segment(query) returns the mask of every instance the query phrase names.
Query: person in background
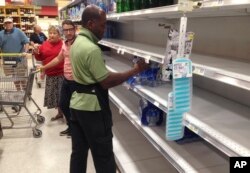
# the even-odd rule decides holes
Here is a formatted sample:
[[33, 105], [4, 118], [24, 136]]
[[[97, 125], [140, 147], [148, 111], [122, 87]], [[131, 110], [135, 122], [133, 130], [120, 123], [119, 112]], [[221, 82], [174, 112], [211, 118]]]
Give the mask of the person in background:
[[11, 17], [6, 17], [4, 20], [4, 30], [0, 31], [0, 46], [2, 53], [23, 53], [23, 52], [27, 53], [29, 48], [29, 41], [25, 33], [18, 28], [14, 27], [13, 20]]
[[[0, 31], [0, 48], [2, 53], [27, 53], [29, 48], [29, 41], [26, 35], [19, 29], [15, 27], [14, 28], [13, 19], [7, 16], [4, 20], [4, 30]], [[27, 61], [25, 58], [21, 57], [3, 57], [3, 61], [6, 75], [13, 74], [12, 72], [15, 68], [22, 69], [25, 71], [27, 68]]]
[[45, 40], [46, 42], [47, 38], [46, 35], [42, 32], [41, 27], [39, 25], [35, 25], [34, 28], [34, 32], [32, 35], [31, 33], [30, 40], [31, 45], [38, 44], [42, 44]]
[[76, 37], [76, 27], [72, 21], [70, 20], [66, 20], [62, 22], [63, 33], [66, 39], [63, 43], [63, 45], [59, 55], [50, 62], [44, 66], [39, 67], [43, 71], [47, 69], [49, 69], [55, 66], [64, 60], [64, 78], [61, 90], [59, 105], [67, 121], [68, 128], [60, 133], [61, 136], [66, 135], [70, 136], [71, 132], [70, 123], [70, 117], [71, 117], [69, 105], [70, 105], [70, 101], [72, 92], [71, 87], [73, 79], [71, 67], [70, 57], [69, 56], [69, 52], [71, 45], [74, 41]]
[[106, 24], [106, 15], [104, 11], [95, 5], [90, 5], [85, 8], [82, 14], [81, 26], [83, 27], [72, 45], [70, 51], [71, 63], [73, 75], [75, 82], [74, 91], [72, 94], [70, 105], [71, 111], [71, 119], [72, 150], [70, 164], [70, 173], [82, 173], [86, 172], [88, 151], [90, 148], [92, 155], [95, 168], [97, 173], [116, 173], [116, 166], [113, 152], [112, 135], [112, 117], [109, 105], [108, 93], [108, 89], [118, 85], [125, 81], [129, 78], [148, 68], [148, 66], [144, 60], [139, 60], [131, 70], [121, 73], [117, 73], [109, 72], [105, 66], [101, 51], [97, 43], [103, 36]]
[[[0, 31], [0, 47], [2, 54], [7, 53], [5, 54], [12, 53], [10, 54], [17, 53], [24, 53], [23, 56], [17, 56], [19, 57], [11, 56], [3, 56], [3, 68], [5, 75], [10, 76], [8, 75], [14, 76], [14, 74], [18, 76], [27, 76], [28, 69], [27, 68], [27, 60], [25, 56], [28, 51], [29, 47], [29, 41], [26, 35], [19, 29], [15, 27], [14, 28], [13, 19], [7, 16], [4, 20], [4, 30]], [[14, 83], [17, 90], [25, 90], [26, 86], [26, 82], [22, 80], [16, 80]], [[16, 110], [14, 111], [19, 111], [20, 107], [18, 108], [17, 106], [13, 106], [12, 109]]]
[[[63, 118], [63, 114], [61, 110], [58, 106], [59, 106], [60, 90], [62, 85], [63, 79], [63, 69], [64, 63], [62, 60], [61, 62], [57, 64], [54, 68], [46, 69], [44, 72], [46, 76], [45, 93], [44, 102], [44, 106], [48, 108], [49, 109], [54, 108], [58, 108], [58, 114], [54, 117], [51, 118], [52, 121], [56, 120], [60, 118]], [[36, 59], [43, 62], [41, 64], [45, 65], [52, 61], [53, 59], [57, 57], [61, 50], [63, 43], [62, 39], [61, 38], [61, 32], [59, 27], [55, 26], [50, 26], [48, 29], [49, 37], [47, 41], [43, 42], [43, 44], [39, 46], [36, 45], [34, 48], [34, 54]]]

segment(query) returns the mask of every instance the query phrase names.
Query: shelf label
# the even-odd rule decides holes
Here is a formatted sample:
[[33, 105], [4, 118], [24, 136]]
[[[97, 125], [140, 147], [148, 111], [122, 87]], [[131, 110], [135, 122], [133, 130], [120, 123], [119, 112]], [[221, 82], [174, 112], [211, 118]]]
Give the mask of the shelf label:
[[138, 56], [138, 53], [137, 52], [133, 52], [134, 57], [135, 56]]
[[192, 77], [192, 71], [191, 62], [175, 62], [174, 60], [173, 67], [173, 78], [176, 79], [181, 78], [185, 78]]
[[121, 55], [124, 55], [125, 49], [121, 49]]
[[157, 108], [158, 107], [160, 106], [159, 102], [155, 101], [154, 100], [154, 104]]
[[123, 114], [123, 111], [120, 107], [119, 109], [119, 113], [122, 114]]
[[118, 48], [117, 50], [117, 54], [119, 54], [121, 50], [121, 48]]
[[133, 90], [136, 92], [138, 92], [138, 89], [134, 87]]
[[149, 63], [149, 61], [151, 58], [151, 56], [149, 55], [145, 55], [147, 56], [144, 56], [146, 64], [147, 63]]
[[205, 68], [199, 67], [194, 67], [193, 73], [200, 75], [204, 76], [203, 75], [205, 74]]

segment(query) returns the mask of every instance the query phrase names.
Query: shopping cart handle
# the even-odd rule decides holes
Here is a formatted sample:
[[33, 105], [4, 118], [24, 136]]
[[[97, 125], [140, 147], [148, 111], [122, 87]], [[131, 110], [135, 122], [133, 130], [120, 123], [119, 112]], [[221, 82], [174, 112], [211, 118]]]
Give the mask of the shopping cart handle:
[[16, 57], [23, 56], [23, 54], [21, 53], [0, 53], [0, 56], [5, 57]]
[[[0, 57], [23, 57], [28, 58], [32, 57], [32, 54], [30, 53], [0, 53]], [[27, 56], [28, 55], [30, 56]]]

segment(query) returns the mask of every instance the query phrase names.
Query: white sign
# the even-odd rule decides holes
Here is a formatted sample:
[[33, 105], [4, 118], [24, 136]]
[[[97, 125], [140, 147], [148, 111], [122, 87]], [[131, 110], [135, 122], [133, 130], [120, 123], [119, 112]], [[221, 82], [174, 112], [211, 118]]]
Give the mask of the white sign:
[[0, 6], [5, 6], [5, 0], [0, 0]]
[[24, 3], [24, 0], [11, 0], [11, 2], [16, 3], [14, 2]]

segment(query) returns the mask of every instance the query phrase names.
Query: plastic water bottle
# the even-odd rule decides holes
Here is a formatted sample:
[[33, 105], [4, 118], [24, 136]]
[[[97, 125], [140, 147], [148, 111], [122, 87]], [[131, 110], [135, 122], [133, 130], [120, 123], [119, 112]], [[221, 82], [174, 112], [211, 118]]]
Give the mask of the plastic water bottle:
[[150, 8], [150, 0], [141, 0], [141, 9], [145, 9]]
[[99, 6], [103, 11], [107, 12], [106, 4], [102, 1], [104, 0], [99, 0], [101, 1], [97, 1], [97, 6]]
[[122, 6], [121, 8], [122, 2], [122, 0], [116, 0], [116, 11], [117, 13], [121, 13], [122, 11]]
[[80, 19], [81, 19], [82, 14], [85, 8], [85, 4], [83, 3], [81, 3], [80, 10]]
[[156, 109], [152, 108], [150, 109], [149, 110], [146, 115], [147, 123], [148, 121], [148, 126], [156, 126], [158, 121], [159, 121], [159, 113]]
[[141, 117], [141, 122], [143, 125], [150, 126], [158, 126], [162, 124], [163, 120], [163, 111], [158, 108], [151, 103], [144, 99], [141, 99], [139, 105], [139, 114]]
[[133, 10], [140, 10], [141, 8], [141, 0], [133, 0]]

